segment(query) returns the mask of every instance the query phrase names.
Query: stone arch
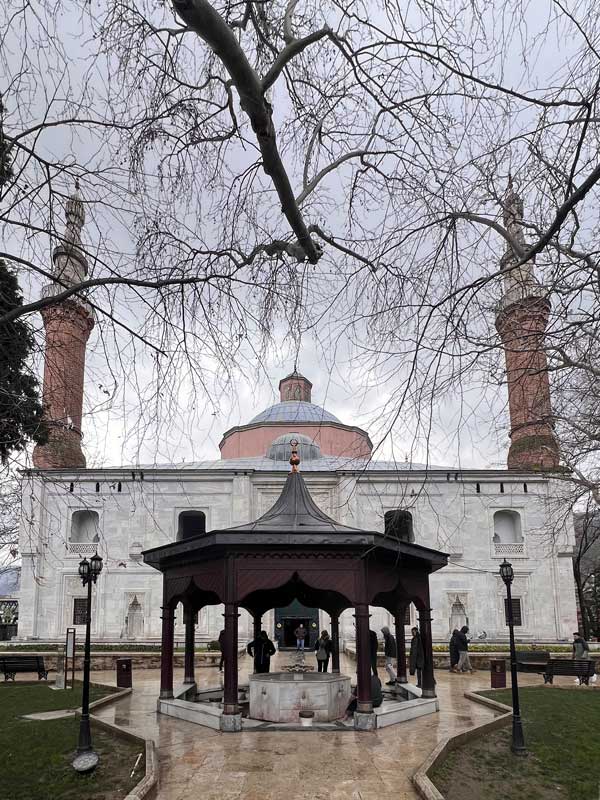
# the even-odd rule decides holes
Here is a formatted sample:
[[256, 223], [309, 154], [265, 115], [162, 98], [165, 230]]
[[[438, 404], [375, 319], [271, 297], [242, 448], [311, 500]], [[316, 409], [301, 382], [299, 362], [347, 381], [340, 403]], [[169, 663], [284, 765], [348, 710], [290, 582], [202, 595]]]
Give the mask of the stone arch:
[[97, 543], [99, 540], [99, 516], [98, 512], [91, 510], [79, 510], [72, 513], [71, 522], [70, 541], [76, 543]]
[[385, 535], [410, 543], [414, 543], [413, 516], [407, 509], [395, 509], [386, 512], [384, 516], [385, 528]]
[[141, 604], [136, 593], [128, 606], [126, 618], [126, 639], [133, 640], [143, 638], [144, 632], [144, 612]]
[[519, 543], [523, 541], [521, 517], [518, 512], [511, 510], [499, 510], [494, 513], [494, 531], [493, 540], [495, 543], [510, 544]]
[[180, 541], [206, 533], [206, 516], [204, 512], [199, 510], [187, 510], [179, 513], [178, 520], [177, 536], [175, 540]]

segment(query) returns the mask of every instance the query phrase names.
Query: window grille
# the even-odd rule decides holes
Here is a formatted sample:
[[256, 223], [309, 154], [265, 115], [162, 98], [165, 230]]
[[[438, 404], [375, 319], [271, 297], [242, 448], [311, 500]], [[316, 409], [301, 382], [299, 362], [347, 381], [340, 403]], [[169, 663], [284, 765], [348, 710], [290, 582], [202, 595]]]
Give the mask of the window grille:
[[74, 598], [73, 611], [73, 625], [86, 625], [87, 605], [87, 598]]
[[[512, 602], [513, 622], [514, 626], [522, 626], [522, 619], [521, 598], [512, 598]], [[505, 597], [504, 601], [505, 613], [505, 623], [508, 627], [508, 601]]]

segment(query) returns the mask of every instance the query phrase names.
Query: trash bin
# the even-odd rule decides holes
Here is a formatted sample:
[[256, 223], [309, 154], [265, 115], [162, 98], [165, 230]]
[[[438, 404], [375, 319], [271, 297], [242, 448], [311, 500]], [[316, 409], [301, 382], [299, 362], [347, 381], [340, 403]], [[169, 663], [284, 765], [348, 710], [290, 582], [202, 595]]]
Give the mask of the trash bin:
[[117, 687], [122, 688], [132, 688], [132, 658], [118, 658], [116, 661], [116, 669], [117, 673], [116, 677], [117, 681]]
[[506, 663], [504, 659], [496, 659], [490, 660], [491, 682], [491, 688], [506, 688]]

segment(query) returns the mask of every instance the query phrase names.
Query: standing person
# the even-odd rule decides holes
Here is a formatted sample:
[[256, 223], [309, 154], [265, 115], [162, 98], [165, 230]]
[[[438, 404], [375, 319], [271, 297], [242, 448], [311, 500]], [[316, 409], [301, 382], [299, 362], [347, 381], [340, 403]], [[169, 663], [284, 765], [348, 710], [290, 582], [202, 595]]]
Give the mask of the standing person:
[[470, 662], [468, 650], [469, 642], [467, 635], [470, 629], [466, 625], [461, 628], [456, 637], [459, 653], [459, 660], [456, 671], [460, 672], [464, 672], [468, 671], [472, 673], [474, 672]]
[[304, 644], [307, 633], [307, 630], [304, 626], [302, 622], [294, 631], [297, 643], [296, 651], [304, 651]]
[[315, 645], [315, 649], [318, 666], [318, 672], [327, 673], [329, 661], [333, 648], [333, 643], [327, 631], [323, 630]]
[[223, 629], [220, 633], [218, 638], [218, 642], [221, 655], [219, 665], [219, 671], [223, 671], [224, 660], [225, 638], [225, 630]]
[[378, 643], [378, 638], [376, 632], [372, 630], [369, 630], [370, 653], [371, 667], [373, 676], [378, 677], [377, 663]]
[[458, 642], [457, 637], [459, 633], [458, 629], [453, 629], [452, 634], [449, 645], [450, 665], [450, 672], [458, 672], [457, 666], [460, 657], [459, 654]]
[[410, 646], [409, 667], [410, 675], [413, 676], [416, 671], [417, 677], [417, 687], [421, 689], [422, 671], [424, 664], [424, 652], [420, 634], [418, 628], [414, 627], [411, 630], [412, 637]]
[[572, 659], [582, 659], [587, 660], [591, 659], [590, 649], [587, 641], [583, 637], [579, 631], [573, 633], [574, 640], [573, 643], [573, 650]]
[[385, 685], [394, 685], [396, 682], [396, 674], [393, 667], [393, 662], [397, 656], [397, 649], [395, 637], [391, 633], [388, 627], [384, 625], [381, 629], [384, 639], [385, 668], [390, 679]]
[[247, 645], [247, 651], [254, 659], [255, 673], [268, 673], [270, 670], [270, 657], [276, 653], [274, 644], [269, 638], [267, 632], [263, 630], [256, 639]]

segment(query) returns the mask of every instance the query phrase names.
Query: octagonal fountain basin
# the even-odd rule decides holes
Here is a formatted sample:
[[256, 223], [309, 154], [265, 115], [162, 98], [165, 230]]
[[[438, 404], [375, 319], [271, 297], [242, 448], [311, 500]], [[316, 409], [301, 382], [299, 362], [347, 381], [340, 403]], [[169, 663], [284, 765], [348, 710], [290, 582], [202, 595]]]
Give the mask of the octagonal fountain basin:
[[339, 674], [306, 672], [302, 673], [277, 672], [273, 673], [254, 674], [249, 677], [249, 718], [274, 722], [299, 722], [300, 711], [312, 711], [314, 722], [329, 722], [343, 717], [350, 698], [350, 677]]

